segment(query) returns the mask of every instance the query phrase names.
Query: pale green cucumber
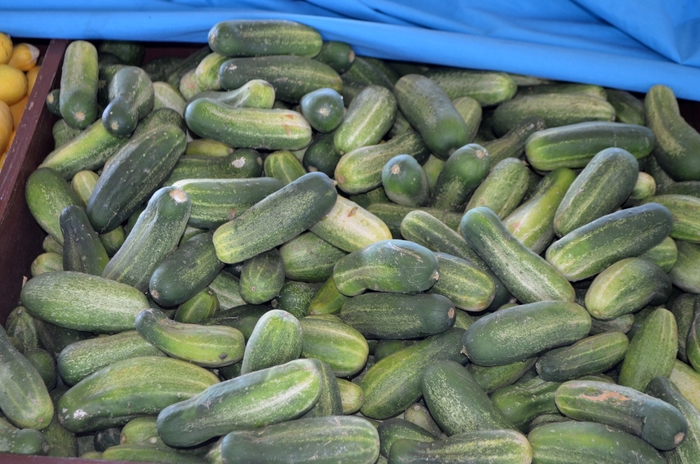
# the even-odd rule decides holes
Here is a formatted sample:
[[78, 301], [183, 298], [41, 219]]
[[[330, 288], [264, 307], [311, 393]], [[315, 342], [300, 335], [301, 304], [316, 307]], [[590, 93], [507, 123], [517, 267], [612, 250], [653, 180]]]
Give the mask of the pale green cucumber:
[[643, 253], [639, 256], [653, 262], [665, 272], [669, 274], [674, 267], [677, 261], [679, 252], [676, 242], [670, 237], [666, 237], [662, 242]]
[[299, 357], [302, 350], [302, 330], [299, 321], [289, 313], [279, 310], [271, 310], [264, 314], [258, 321], [253, 332], [247, 341], [241, 367], [241, 375], [251, 372], [286, 363]]
[[660, 204], [667, 207], [673, 217], [673, 226], [669, 235], [674, 239], [695, 243], [700, 243], [700, 198], [688, 195], [665, 194], [650, 197], [643, 202], [644, 204], [652, 202]]
[[340, 378], [336, 378], [340, 394], [343, 414], [353, 414], [359, 411], [364, 401], [364, 392], [360, 386], [350, 381]]
[[313, 297], [309, 303], [309, 307], [308, 309], [309, 315], [332, 314], [338, 313], [341, 309], [344, 302], [348, 300], [348, 297], [339, 292], [332, 277], [332, 269], [331, 271], [331, 276], [327, 279], [323, 285]]
[[668, 274], [672, 281], [673, 285], [687, 292], [700, 293], [700, 274], [698, 264], [700, 261], [700, 244], [686, 242], [681, 240], [675, 241], [677, 249], [677, 259], [673, 267]]
[[464, 212], [479, 206], [487, 207], [496, 213], [498, 217], [502, 219], [508, 216], [521, 202], [527, 190], [529, 183], [528, 168], [523, 162], [514, 158], [506, 158], [491, 168], [490, 172], [473, 193], [466, 207]]
[[334, 132], [334, 144], [336, 149], [342, 155], [362, 147], [376, 145], [391, 127], [396, 116], [397, 106], [395, 97], [388, 88], [375, 85], [371, 85], [366, 87], [352, 100], [342, 121]]
[[458, 257], [442, 253], [437, 253], [440, 276], [429, 292], [445, 296], [451, 300], [457, 308], [469, 311], [480, 311], [489, 307], [495, 296], [495, 285], [491, 276], [468, 261]]
[[178, 90], [166, 82], [158, 81], [152, 83], [154, 92], [154, 102], [153, 109], [155, 110], [161, 108], [169, 108], [177, 112], [180, 116], [184, 117], [184, 114], [187, 103]]
[[367, 360], [369, 349], [367, 342], [361, 333], [346, 323], [309, 317], [305, 317], [300, 319], [302, 331], [303, 344], [301, 356], [307, 358], [315, 358], [328, 363], [337, 377], [346, 377], [354, 375], [363, 368]]
[[455, 108], [464, 120], [468, 130], [467, 134], [467, 143], [472, 143], [480, 125], [482, 117], [482, 109], [480, 103], [475, 99], [469, 96], [465, 96], [453, 100], [452, 102]]

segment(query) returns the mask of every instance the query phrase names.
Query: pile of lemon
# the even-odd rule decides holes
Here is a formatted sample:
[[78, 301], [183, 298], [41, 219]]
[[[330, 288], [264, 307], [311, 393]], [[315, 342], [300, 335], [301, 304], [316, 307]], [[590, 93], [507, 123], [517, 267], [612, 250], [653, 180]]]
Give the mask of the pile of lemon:
[[8, 152], [15, 135], [19, 123], [40, 68], [36, 65], [39, 54], [39, 49], [31, 44], [21, 43], [14, 45], [9, 35], [0, 32], [0, 170], [4, 164]]

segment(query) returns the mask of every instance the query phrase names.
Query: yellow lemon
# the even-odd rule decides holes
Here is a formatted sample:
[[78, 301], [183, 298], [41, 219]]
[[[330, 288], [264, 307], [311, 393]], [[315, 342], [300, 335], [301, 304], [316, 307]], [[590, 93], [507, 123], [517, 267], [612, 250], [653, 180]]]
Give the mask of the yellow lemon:
[[6, 34], [0, 32], [0, 64], [7, 64], [10, 60], [12, 55], [13, 49], [13, 44], [11, 38]]
[[2, 64], [0, 67], [0, 100], [10, 105], [14, 104], [23, 98], [27, 92], [27, 79], [24, 72], [12, 66]]
[[38, 75], [41, 68], [40, 64], [39, 66], [34, 66], [33, 68], [26, 72], [27, 82], [28, 87], [27, 91], [27, 95], [31, 94], [31, 92], [33, 88]]
[[4, 152], [9, 145], [10, 140], [13, 130], [13, 117], [10, 109], [8, 105], [0, 100], [0, 153]]
[[11, 58], [8, 64], [17, 68], [23, 71], [27, 71], [33, 68], [36, 64], [40, 53], [39, 50], [36, 46], [26, 43], [21, 43], [14, 46]]
[[18, 126], [25, 109], [29, 97], [28, 93], [18, 102], [10, 106], [10, 109], [13, 117], [14, 125], [15, 130]]

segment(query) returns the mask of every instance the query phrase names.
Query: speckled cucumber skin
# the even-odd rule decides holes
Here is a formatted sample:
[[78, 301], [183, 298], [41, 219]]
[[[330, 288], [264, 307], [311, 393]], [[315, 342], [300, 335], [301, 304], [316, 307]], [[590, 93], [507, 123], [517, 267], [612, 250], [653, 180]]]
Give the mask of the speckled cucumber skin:
[[137, 66], [128, 66], [119, 70], [109, 82], [109, 102], [102, 114], [102, 121], [105, 129], [113, 135], [120, 137], [127, 137], [136, 129], [138, 122], [152, 111], [154, 104], [154, 92], [153, 85], [147, 73]]
[[251, 372], [286, 363], [299, 357], [302, 350], [302, 330], [299, 320], [284, 310], [269, 310], [257, 322], [253, 331], [246, 344], [241, 369], [241, 375]]
[[688, 195], [664, 194], [650, 197], [644, 201], [645, 204], [651, 202], [660, 204], [667, 207], [673, 217], [673, 226], [669, 235], [674, 239], [700, 244], [700, 198]]
[[426, 204], [429, 198], [429, 185], [427, 176], [418, 162], [412, 157], [408, 155], [397, 155], [387, 162], [382, 170], [382, 186], [388, 198], [392, 201], [399, 204], [410, 206], [420, 206]]
[[472, 193], [488, 174], [491, 162], [487, 151], [481, 146], [477, 144], [468, 144], [458, 148], [449, 156], [442, 168], [434, 186], [431, 190], [431, 195], [429, 206], [438, 209], [454, 211], [463, 211], [466, 205], [468, 196]]
[[218, 157], [207, 155], [189, 155], [181, 157], [163, 185], [172, 185], [177, 182], [189, 179], [224, 179], [247, 178], [257, 178], [261, 176], [263, 171], [263, 161], [260, 153], [256, 150], [250, 148], [246, 149], [238, 149], [226, 156]]
[[307, 358], [315, 358], [325, 362], [331, 367], [337, 377], [346, 377], [351, 376], [359, 372], [367, 362], [369, 351], [369, 347], [365, 338], [360, 332], [351, 326], [339, 320], [327, 320], [315, 317], [305, 317], [300, 319], [303, 340], [301, 356]]
[[574, 301], [575, 293], [570, 283], [553, 267], [543, 259], [525, 246], [512, 235], [494, 212], [485, 207], [478, 207], [466, 212], [461, 221], [461, 233], [469, 245], [482, 259], [513, 295], [524, 304], [547, 300]]
[[97, 95], [98, 85], [98, 56], [97, 49], [89, 42], [82, 40], [77, 40], [70, 43], [64, 55], [61, 77], [61, 86], [60, 111], [61, 115], [71, 127], [78, 129], [84, 129], [89, 125], [94, 122], [98, 115]]
[[388, 457], [391, 446], [396, 440], [402, 439], [406, 439], [430, 443], [436, 440], [435, 436], [423, 428], [413, 423], [401, 418], [393, 418], [382, 421], [377, 428], [380, 440], [380, 452], [383, 457]]
[[380, 141], [393, 124], [396, 116], [397, 106], [396, 99], [390, 90], [384, 87], [376, 85], [371, 85], [366, 87], [350, 102], [345, 115], [333, 135], [334, 145], [337, 151], [342, 155], [361, 147], [375, 145]]
[[671, 237], [667, 237], [661, 242], [644, 253], [639, 257], [647, 259], [653, 262], [665, 272], [670, 273], [677, 261], [679, 254], [677, 245]]
[[[253, 79], [237, 89], [226, 91], [208, 91], [202, 92], [194, 96], [192, 100], [199, 98], [207, 98], [220, 101], [234, 107], [244, 107], [251, 108], [272, 109], [275, 98], [275, 92], [273, 86], [269, 83], [260, 79]], [[185, 105], [184, 105], [180, 114], [184, 116]]]
[[300, 235], [287, 242], [279, 248], [284, 264], [285, 274], [288, 279], [309, 282], [325, 282], [332, 274], [332, 270], [337, 260], [346, 255], [345, 252], [327, 242], [313, 233], [307, 232]]
[[562, 413], [576, 420], [600, 422], [638, 436], [659, 450], [670, 450], [679, 445], [685, 437], [688, 429], [687, 421], [679, 410], [672, 405], [628, 387], [604, 382], [584, 380], [564, 382], [556, 392], [555, 399], [557, 406]]
[[228, 20], [216, 23], [210, 30], [208, 36], [208, 43], [212, 50], [226, 56], [249, 56], [282, 55], [286, 54], [313, 57], [319, 53], [322, 47], [322, 39], [319, 33], [312, 27], [294, 21], [282, 20]]
[[466, 366], [468, 370], [486, 393], [490, 394], [499, 389], [512, 384], [519, 380], [525, 373], [531, 370], [538, 358], [534, 357], [526, 359], [526, 360], [500, 366], [484, 367], [471, 363]]
[[82, 272], [94, 275], [101, 275], [104, 268], [109, 260], [106, 250], [90, 223], [83, 208], [72, 205], [63, 209], [60, 215], [61, 232], [64, 238], [63, 251], [63, 270]]
[[496, 289], [493, 280], [488, 273], [481, 270], [475, 265], [468, 261], [458, 257], [442, 253], [435, 253], [438, 258], [440, 277], [430, 290], [430, 293], [438, 294], [449, 298], [457, 308], [469, 311], [480, 311], [489, 307], [494, 299]]
[[491, 171], [473, 193], [466, 207], [464, 212], [479, 206], [484, 206], [489, 208], [493, 211], [502, 219], [511, 213], [521, 202], [527, 190], [529, 182], [528, 168], [523, 162], [515, 158], [507, 158], [491, 168]]
[[429, 71], [426, 76], [436, 82], [447, 94], [452, 99], [467, 96], [474, 98], [483, 106], [493, 106], [513, 98], [517, 90], [517, 86], [511, 77], [505, 73], [475, 71], [456, 68], [437, 68]]
[[591, 319], [585, 308], [574, 303], [562, 301], [541, 301], [500, 310], [478, 319], [465, 333], [463, 341], [464, 351], [473, 363], [483, 366], [495, 366], [508, 364], [522, 360], [555, 347], [568, 345], [587, 336], [590, 330]]
[[269, 154], [265, 158], [263, 168], [266, 176], [277, 179], [284, 185], [286, 185], [300, 177], [307, 172], [301, 162], [292, 152], [285, 150], [279, 150]]
[[555, 392], [562, 383], [558, 382], [547, 381], [538, 376], [531, 380], [504, 387], [492, 393], [490, 397], [496, 408], [500, 411], [512, 422], [516, 429], [524, 433], [530, 428], [530, 423], [538, 416], [542, 414], [553, 414], [558, 412], [555, 402]]
[[641, 206], [626, 209], [606, 215], [570, 232], [548, 247], [545, 255], [548, 262], [570, 281], [578, 281], [596, 275], [615, 262], [628, 257], [638, 256], [659, 243], [669, 235], [673, 224], [673, 218], [667, 208], [657, 203], [650, 203]]
[[276, 248], [260, 254], [246, 261], [243, 266], [239, 283], [242, 298], [249, 304], [261, 304], [271, 300], [278, 295], [285, 282], [285, 274], [284, 263], [280, 253]]
[[112, 446], [103, 451], [99, 459], [108, 461], [147, 462], [167, 462], [173, 464], [196, 464], [202, 462], [202, 457], [182, 453], [172, 448], [157, 448], [149, 444], [121, 444]]
[[700, 259], [700, 244], [691, 243], [680, 240], [676, 241], [677, 251], [677, 260], [673, 267], [669, 272], [669, 276], [675, 286], [687, 292], [696, 293], [700, 293], [700, 269], [697, 265]]

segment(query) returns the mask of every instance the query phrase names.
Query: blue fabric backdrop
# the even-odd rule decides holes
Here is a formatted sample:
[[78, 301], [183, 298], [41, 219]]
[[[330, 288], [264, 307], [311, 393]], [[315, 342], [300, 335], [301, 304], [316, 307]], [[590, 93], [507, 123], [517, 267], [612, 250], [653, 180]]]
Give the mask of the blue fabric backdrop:
[[700, 100], [700, 0], [454, 0], [440, 1], [412, 0], [142, 0], [65, 0], [34, 0], [27, 2], [0, 0], [0, 30], [13, 36], [32, 38], [118, 39], [206, 43], [207, 32], [216, 22], [227, 19], [276, 18], [295, 20], [316, 27], [325, 39], [347, 41], [359, 54], [382, 58], [512, 72], [568, 81], [584, 82], [642, 92], [658, 82], [670, 86], [680, 98]]

